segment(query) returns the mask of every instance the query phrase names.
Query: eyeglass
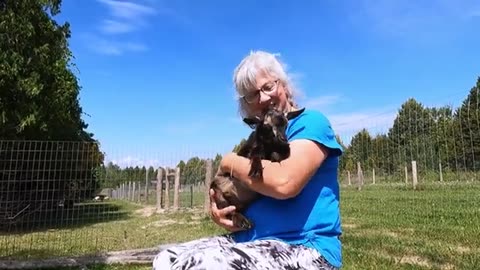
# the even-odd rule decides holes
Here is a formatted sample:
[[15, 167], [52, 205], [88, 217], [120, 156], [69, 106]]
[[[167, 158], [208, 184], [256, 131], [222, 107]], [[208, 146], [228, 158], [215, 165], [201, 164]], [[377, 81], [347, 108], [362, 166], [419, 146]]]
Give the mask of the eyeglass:
[[258, 101], [260, 97], [260, 92], [262, 92], [268, 95], [272, 94], [277, 88], [279, 79], [266, 83], [259, 89], [252, 91], [245, 95], [240, 98], [242, 98], [248, 103], [252, 103]]

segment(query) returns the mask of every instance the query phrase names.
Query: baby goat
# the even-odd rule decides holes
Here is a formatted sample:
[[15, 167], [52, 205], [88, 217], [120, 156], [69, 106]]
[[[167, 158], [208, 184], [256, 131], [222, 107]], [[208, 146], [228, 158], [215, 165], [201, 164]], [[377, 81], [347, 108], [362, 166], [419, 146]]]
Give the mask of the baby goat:
[[[251, 160], [251, 167], [249, 172], [249, 176], [257, 179], [263, 177], [262, 158], [274, 162], [279, 162], [289, 157], [290, 153], [290, 149], [286, 134], [286, 128], [289, 120], [299, 115], [305, 110], [303, 109], [291, 112], [285, 114], [273, 108], [269, 108], [261, 117], [251, 118], [245, 118], [244, 122], [254, 129], [246, 141], [241, 147], [237, 154]], [[210, 188], [215, 190], [215, 201], [219, 209], [232, 205], [236, 206], [236, 211], [230, 216], [233, 222], [238, 228], [248, 229], [253, 226], [252, 222], [247, 219], [241, 212], [253, 201], [258, 198], [259, 194], [249, 188], [241, 181], [233, 177], [227, 173], [223, 175], [216, 175], [211, 183]]]

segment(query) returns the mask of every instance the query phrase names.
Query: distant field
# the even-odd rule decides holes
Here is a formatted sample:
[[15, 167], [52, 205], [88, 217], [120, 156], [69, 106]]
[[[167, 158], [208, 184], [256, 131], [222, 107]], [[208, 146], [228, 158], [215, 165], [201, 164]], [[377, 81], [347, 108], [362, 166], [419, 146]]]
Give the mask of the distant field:
[[[480, 262], [480, 184], [458, 184], [453, 183], [446, 185], [420, 185], [418, 190], [414, 191], [406, 188], [402, 185], [395, 186], [389, 185], [364, 186], [359, 192], [353, 187], [343, 187], [341, 196], [344, 233], [342, 237], [343, 243], [344, 269], [478, 269]], [[118, 202], [119, 209], [131, 213], [120, 219], [81, 227], [60, 229], [14, 236], [0, 236], [0, 254], [15, 247], [14, 255], [19, 256], [29, 254], [29, 258], [53, 255], [68, 255], [89, 253], [98, 250], [115, 250], [148, 247], [164, 243], [184, 241], [204, 236], [218, 234], [224, 232], [200, 214], [202, 209], [185, 211], [175, 214], [152, 214], [152, 209]], [[149, 266], [106, 266], [98, 265], [88, 269], [129, 269], [150, 269]]]

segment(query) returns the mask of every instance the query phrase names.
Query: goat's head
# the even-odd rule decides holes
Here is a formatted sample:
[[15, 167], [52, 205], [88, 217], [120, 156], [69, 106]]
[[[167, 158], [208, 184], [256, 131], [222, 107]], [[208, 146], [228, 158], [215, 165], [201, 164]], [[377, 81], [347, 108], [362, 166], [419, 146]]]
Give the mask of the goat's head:
[[287, 141], [286, 134], [286, 128], [288, 124], [288, 120], [292, 119], [301, 114], [304, 110], [304, 108], [299, 110], [286, 113], [284, 113], [270, 106], [259, 118], [259, 116], [251, 118], [244, 118], [243, 121], [252, 128], [256, 129], [259, 134], [258, 135], [264, 138], [269, 138], [276, 139], [280, 141], [286, 143]]

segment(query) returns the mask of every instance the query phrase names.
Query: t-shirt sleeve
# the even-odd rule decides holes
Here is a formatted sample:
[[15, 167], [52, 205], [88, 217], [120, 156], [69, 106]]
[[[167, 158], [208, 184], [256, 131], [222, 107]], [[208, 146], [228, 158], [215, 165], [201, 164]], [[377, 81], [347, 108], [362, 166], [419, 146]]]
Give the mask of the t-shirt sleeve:
[[330, 150], [330, 155], [340, 156], [343, 151], [342, 147], [338, 142], [335, 136], [335, 134], [330, 122], [321, 112], [309, 110], [303, 113], [296, 118], [291, 120], [292, 122], [287, 130], [288, 141], [292, 141], [298, 139], [308, 139], [316, 142], [326, 147]]

